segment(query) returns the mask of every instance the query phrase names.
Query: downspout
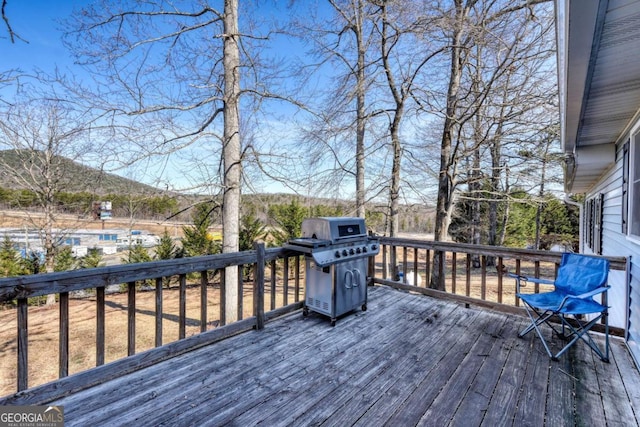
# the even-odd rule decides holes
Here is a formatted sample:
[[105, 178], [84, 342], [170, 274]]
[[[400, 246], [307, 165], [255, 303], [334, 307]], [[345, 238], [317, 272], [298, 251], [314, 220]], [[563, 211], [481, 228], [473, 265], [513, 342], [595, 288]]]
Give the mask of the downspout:
[[584, 234], [583, 225], [583, 204], [570, 199], [571, 193], [566, 193], [565, 195], [564, 202], [567, 204], [578, 207], [579, 211], [579, 253], [583, 253], [583, 232]]

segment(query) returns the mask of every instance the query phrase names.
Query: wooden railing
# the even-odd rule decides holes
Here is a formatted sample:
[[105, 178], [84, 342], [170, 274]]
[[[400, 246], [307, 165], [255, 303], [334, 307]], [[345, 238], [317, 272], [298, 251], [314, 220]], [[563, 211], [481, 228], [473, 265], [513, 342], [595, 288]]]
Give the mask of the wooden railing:
[[[247, 330], [263, 328], [266, 321], [302, 308], [304, 275], [299, 254], [280, 248], [265, 249], [264, 245], [256, 245], [254, 251], [105, 267], [100, 268], [0, 279], [0, 300], [5, 312], [15, 313], [16, 334], [7, 340], [17, 342], [17, 363], [13, 381], [18, 393], [0, 399], [0, 404], [40, 404], [88, 387]], [[380, 254], [370, 259], [369, 274], [372, 282], [443, 298], [449, 298], [508, 311], [520, 311], [513, 279], [505, 284], [504, 271], [537, 277], [554, 276], [561, 254], [551, 252], [382, 237]], [[29, 385], [29, 322], [30, 300], [50, 294], [58, 294], [58, 381]], [[70, 302], [80, 298], [95, 300], [95, 367], [69, 375], [70, 350], [69, 333], [74, 320], [70, 316]], [[126, 323], [126, 355], [108, 361], [105, 340], [107, 298], [111, 287], [121, 287], [126, 296]], [[154, 316], [154, 342], [149, 349], [136, 349], [138, 299], [152, 292], [155, 308], [144, 312]], [[162, 319], [167, 316], [165, 302], [166, 292], [178, 293], [178, 315], [171, 318], [178, 323], [177, 339], [166, 342]], [[238, 286], [238, 321], [229, 324], [226, 319], [225, 286]], [[189, 319], [187, 312], [188, 295], [199, 300], [199, 320]], [[223, 269], [231, 267], [239, 268], [238, 284], [224, 284]], [[429, 287], [435, 264], [445, 290], [434, 290]], [[208, 301], [215, 291], [221, 307], [214, 322]], [[612, 269], [626, 270], [626, 258], [610, 258]], [[176, 283], [168, 292], [163, 286], [170, 278]], [[139, 289], [141, 283], [146, 283], [146, 290]], [[246, 280], [249, 271], [253, 280]], [[82, 298], [78, 293], [90, 293]]]
[[[554, 278], [561, 258], [561, 253], [556, 252], [433, 241], [380, 237], [381, 250], [375, 259], [375, 274], [372, 282], [443, 298], [451, 298], [505, 311], [521, 313], [517, 307], [521, 304], [515, 294], [515, 281], [505, 276], [506, 272], [533, 277]], [[613, 270], [626, 270], [627, 262], [625, 257], [607, 257]], [[435, 276], [440, 278], [441, 290], [436, 290], [430, 287], [432, 280], [434, 264], [439, 270]], [[536, 284], [532, 292], [540, 292], [540, 285]]]
[[[300, 256], [281, 248], [265, 249], [264, 245], [256, 245], [255, 250], [237, 253], [177, 259], [0, 279], [0, 301], [4, 312], [15, 311], [17, 331], [17, 369], [13, 372], [19, 398], [0, 402], [6, 404], [17, 402], [28, 404], [30, 394], [37, 394], [39, 403], [49, 393], [56, 396], [95, 384], [133, 369], [138, 369], [175, 355], [246, 330], [263, 328], [265, 321], [302, 307], [302, 297]], [[58, 381], [54, 384], [37, 385], [38, 390], [29, 392], [29, 312], [34, 298], [56, 293], [59, 313], [58, 336]], [[95, 369], [68, 377], [70, 356], [69, 333], [74, 320], [70, 318], [70, 301], [78, 298], [95, 299]], [[126, 331], [126, 356], [105, 365], [105, 353], [106, 297], [114, 287], [126, 293], [127, 326]], [[137, 297], [146, 292], [155, 294], [154, 348], [141, 352], [136, 349]], [[176, 283], [169, 292], [178, 292], [177, 340], [167, 344], [163, 338], [163, 320], [167, 315], [163, 302], [163, 293], [168, 292], [163, 285], [172, 279]], [[199, 288], [200, 309], [198, 330], [187, 333], [187, 289], [192, 290]], [[238, 286], [237, 322], [227, 325], [226, 313], [225, 286]], [[224, 284], [224, 268], [238, 267], [238, 284]], [[208, 298], [220, 300], [220, 313], [210, 313]], [[140, 283], [146, 283], [147, 290], [140, 290]], [[251, 311], [251, 316], [244, 318], [243, 314]], [[12, 372], [3, 372], [4, 378]], [[219, 294], [211, 295], [212, 290]]]

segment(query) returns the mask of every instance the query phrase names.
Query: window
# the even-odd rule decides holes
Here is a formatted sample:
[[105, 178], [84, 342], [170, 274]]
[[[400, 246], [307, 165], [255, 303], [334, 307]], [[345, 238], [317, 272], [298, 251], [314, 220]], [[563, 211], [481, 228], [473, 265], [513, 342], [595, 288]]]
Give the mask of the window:
[[630, 155], [629, 180], [628, 184], [629, 212], [627, 219], [628, 223], [628, 234], [635, 237], [640, 238], [640, 133], [633, 136]]
[[590, 248], [594, 254], [602, 254], [602, 227], [604, 198], [604, 194], [601, 193], [590, 199], [586, 200], [584, 212], [584, 227], [585, 235], [584, 237], [586, 246]]
[[623, 163], [622, 172], [622, 201], [621, 205], [622, 209], [621, 216], [621, 231], [624, 235], [628, 233], [628, 221], [629, 199], [629, 156], [630, 142], [631, 141], [627, 140], [622, 149], [622, 159]]

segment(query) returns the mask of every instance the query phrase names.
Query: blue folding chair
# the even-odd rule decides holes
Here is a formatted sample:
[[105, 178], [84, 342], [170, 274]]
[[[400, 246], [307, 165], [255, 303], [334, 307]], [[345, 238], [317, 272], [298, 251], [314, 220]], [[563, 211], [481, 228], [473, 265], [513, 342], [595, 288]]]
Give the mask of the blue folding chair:
[[[522, 338], [534, 329], [542, 342], [547, 353], [555, 361], [574, 344], [580, 340], [584, 341], [604, 362], [609, 362], [609, 337], [607, 300], [609, 260], [580, 254], [563, 253], [555, 281], [528, 277], [509, 273], [508, 276], [515, 278], [517, 295], [523, 302], [531, 324], [518, 334]], [[567, 342], [557, 354], [552, 354], [540, 328], [543, 323], [547, 324], [556, 334]], [[589, 330], [602, 319], [605, 326], [605, 345], [603, 351], [589, 334]], [[534, 293], [522, 293], [521, 288], [528, 282], [554, 285], [554, 290], [550, 292]], [[551, 321], [552, 317], [560, 319], [561, 330], [556, 329], [558, 324]], [[598, 294], [603, 294], [602, 303], [593, 299]]]

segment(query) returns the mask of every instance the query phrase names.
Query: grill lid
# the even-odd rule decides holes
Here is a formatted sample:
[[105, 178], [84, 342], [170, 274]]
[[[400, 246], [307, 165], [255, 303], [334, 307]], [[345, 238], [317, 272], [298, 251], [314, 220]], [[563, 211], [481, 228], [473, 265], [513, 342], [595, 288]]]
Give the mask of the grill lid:
[[302, 224], [302, 237], [309, 239], [327, 240], [334, 244], [342, 241], [356, 239], [365, 239], [367, 235], [364, 219], [357, 217], [318, 217], [305, 219]]

